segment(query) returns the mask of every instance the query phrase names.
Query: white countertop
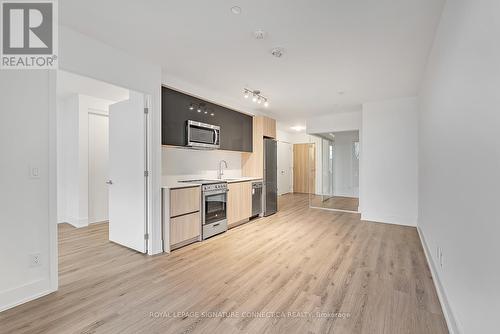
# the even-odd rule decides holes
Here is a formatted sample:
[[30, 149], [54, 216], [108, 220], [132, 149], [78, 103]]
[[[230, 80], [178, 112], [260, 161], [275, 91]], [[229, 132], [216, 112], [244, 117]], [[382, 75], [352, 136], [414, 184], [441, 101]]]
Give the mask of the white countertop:
[[[162, 185], [162, 188], [167, 189], [187, 188], [192, 187], [200, 186], [201, 184], [200, 183], [192, 182], [179, 182], [179, 180], [177, 181], [173, 181], [167, 182]], [[221, 181], [225, 181], [228, 183], [244, 182], [249, 181], [257, 181], [262, 180], [262, 178], [254, 177], [232, 177], [225, 179], [221, 179]]]

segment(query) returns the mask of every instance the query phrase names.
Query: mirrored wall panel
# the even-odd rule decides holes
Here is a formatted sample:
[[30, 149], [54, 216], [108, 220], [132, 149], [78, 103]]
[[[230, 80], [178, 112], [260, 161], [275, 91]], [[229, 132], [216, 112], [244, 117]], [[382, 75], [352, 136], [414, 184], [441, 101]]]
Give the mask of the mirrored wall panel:
[[308, 168], [310, 184], [309, 199], [310, 206], [316, 208], [357, 212], [359, 204], [359, 156], [360, 152], [359, 141], [359, 131], [348, 131], [344, 132], [337, 132], [313, 134], [310, 137], [308, 160]]

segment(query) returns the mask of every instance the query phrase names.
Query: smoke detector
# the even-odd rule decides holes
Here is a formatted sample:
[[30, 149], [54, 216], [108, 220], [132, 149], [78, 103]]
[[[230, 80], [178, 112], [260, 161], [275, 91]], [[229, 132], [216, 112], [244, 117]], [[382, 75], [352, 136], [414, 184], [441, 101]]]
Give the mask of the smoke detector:
[[284, 54], [284, 50], [281, 48], [275, 48], [271, 50], [271, 54], [275, 57], [277, 58], [281, 58]]
[[231, 12], [236, 15], [242, 14], [241, 13], [241, 7], [237, 6], [234, 6], [230, 8]]

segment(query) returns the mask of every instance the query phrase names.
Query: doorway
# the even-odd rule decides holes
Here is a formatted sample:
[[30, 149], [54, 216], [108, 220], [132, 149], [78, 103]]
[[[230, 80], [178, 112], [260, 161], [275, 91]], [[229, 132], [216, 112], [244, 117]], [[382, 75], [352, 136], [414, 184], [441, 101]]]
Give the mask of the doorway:
[[88, 157], [89, 166], [88, 189], [89, 193], [88, 200], [89, 224], [109, 221], [108, 186], [106, 182], [109, 180], [109, 118], [108, 111], [89, 110], [88, 115], [88, 124], [89, 144], [88, 148], [89, 152]]
[[277, 178], [278, 186], [278, 195], [282, 195], [288, 193], [293, 192], [293, 144], [287, 142], [281, 141], [277, 141], [277, 164], [278, 174]]
[[311, 139], [315, 141], [319, 148], [316, 160], [310, 160], [316, 167], [318, 180], [317, 181], [317, 191], [310, 194], [310, 207], [317, 208], [353, 212], [358, 212], [359, 200], [359, 131], [350, 131], [312, 134]]
[[102, 224], [97, 231], [105, 231], [107, 240], [142, 253], [147, 253], [148, 189], [147, 174], [148, 166], [147, 140], [148, 130], [147, 95], [90, 78], [65, 71], [57, 71], [57, 217], [63, 229], [74, 228], [88, 228], [92, 225]]
[[293, 187], [294, 193], [314, 194], [316, 187], [316, 147], [315, 143], [293, 144]]

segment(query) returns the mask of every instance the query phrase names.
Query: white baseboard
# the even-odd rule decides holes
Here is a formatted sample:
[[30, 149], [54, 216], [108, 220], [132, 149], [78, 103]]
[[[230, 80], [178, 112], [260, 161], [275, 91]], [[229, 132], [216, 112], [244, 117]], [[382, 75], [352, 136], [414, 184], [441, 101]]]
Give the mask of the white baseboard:
[[50, 287], [50, 281], [47, 279], [41, 279], [36, 281], [23, 285], [7, 291], [0, 292], [0, 300], [3, 302], [0, 306], [0, 312], [1, 312], [19, 305], [38, 298], [56, 291]]
[[406, 226], [415, 227], [417, 226], [416, 222], [413, 222], [412, 219], [403, 218], [399, 217], [384, 217], [373, 215], [362, 213], [361, 214], [361, 220], [366, 221], [371, 221], [373, 222], [389, 224]]
[[454, 316], [445, 293], [441, 283], [437, 274], [437, 270], [429, 249], [428, 248], [424, 235], [420, 228], [417, 225], [417, 229], [426, 258], [430, 269], [434, 284], [443, 312], [448, 328], [450, 334], [460, 334], [460, 330], [458, 329], [457, 322]]

